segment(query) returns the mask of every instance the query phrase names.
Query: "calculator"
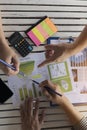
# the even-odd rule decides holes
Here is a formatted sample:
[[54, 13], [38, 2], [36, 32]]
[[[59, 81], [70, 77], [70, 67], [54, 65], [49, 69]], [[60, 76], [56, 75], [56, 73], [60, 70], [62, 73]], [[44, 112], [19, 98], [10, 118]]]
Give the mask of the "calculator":
[[24, 38], [19, 32], [14, 32], [8, 39], [8, 40], [13, 47], [17, 50], [22, 57], [24, 57], [30, 53], [33, 49], [33, 48]]

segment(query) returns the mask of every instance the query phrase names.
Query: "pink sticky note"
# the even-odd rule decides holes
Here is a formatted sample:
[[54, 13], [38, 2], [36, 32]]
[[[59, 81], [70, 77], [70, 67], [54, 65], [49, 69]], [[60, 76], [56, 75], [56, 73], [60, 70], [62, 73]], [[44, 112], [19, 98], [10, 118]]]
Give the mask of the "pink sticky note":
[[40, 45], [40, 41], [39, 40], [32, 31], [29, 31], [27, 34], [35, 44], [37, 46], [39, 46]]

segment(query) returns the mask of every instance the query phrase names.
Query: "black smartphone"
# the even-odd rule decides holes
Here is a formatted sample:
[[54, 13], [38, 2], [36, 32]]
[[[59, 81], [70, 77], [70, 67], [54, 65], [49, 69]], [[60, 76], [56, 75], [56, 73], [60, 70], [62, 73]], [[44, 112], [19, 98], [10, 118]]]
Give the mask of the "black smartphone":
[[0, 103], [2, 104], [3, 103], [10, 98], [13, 94], [13, 93], [9, 88], [2, 80], [1, 78], [0, 80]]

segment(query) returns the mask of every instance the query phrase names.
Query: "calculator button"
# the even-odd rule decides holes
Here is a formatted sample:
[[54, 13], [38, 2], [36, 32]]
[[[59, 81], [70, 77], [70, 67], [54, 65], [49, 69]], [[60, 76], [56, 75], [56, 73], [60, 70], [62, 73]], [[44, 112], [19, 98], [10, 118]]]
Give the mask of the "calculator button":
[[30, 46], [27, 47], [29, 48], [27, 49], [32, 50], [32, 47]]

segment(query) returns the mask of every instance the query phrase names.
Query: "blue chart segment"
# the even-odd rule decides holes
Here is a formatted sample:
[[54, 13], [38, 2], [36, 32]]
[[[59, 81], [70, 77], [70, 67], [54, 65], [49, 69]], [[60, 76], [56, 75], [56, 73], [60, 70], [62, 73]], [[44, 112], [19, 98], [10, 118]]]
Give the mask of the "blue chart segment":
[[71, 66], [72, 67], [76, 67], [87, 66], [87, 49], [84, 49], [84, 50], [76, 55], [75, 55], [70, 58]]

